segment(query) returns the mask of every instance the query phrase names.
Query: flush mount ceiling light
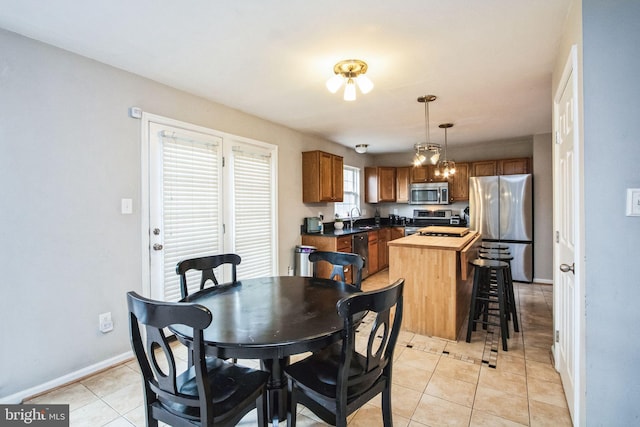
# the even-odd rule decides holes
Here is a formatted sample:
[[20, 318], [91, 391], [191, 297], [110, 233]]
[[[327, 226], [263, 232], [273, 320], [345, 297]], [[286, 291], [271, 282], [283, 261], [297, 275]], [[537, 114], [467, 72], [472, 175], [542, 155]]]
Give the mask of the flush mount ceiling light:
[[363, 154], [367, 152], [368, 148], [368, 144], [359, 144], [355, 146], [355, 151], [360, 154]]
[[356, 98], [356, 83], [364, 95], [370, 92], [374, 86], [370, 79], [364, 75], [367, 71], [368, 67], [364, 61], [353, 59], [339, 61], [334, 67], [334, 71], [335, 75], [326, 82], [327, 89], [332, 93], [336, 93], [343, 83], [345, 83], [345, 89], [343, 99], [346, 101], [354, 101]]
[[446, 123], [438, 125], [445, 130], [444, 160], [439, 161], [434, 173], [435, 176], [439, 176], [441, 175], [445, 178], [447, 178], [451, 175], [455, 174], [456, 171], [455, 166], [455, 162], [447, 159], [447, 129], [455, 126], [451, 123]]
[[434, 95], [425, 95], [418, 98], [417, 101], [425, 104], [425, 127], [426, 141], [423, 143], [414, 144], [415, 151], [414, 166], [422, 166], [428, 159], [428, 162], [435, 165], [439, 159], [441, 146], [438, 144], [431, 143], [429, 129], [429, 111], [428, 104], [438, 98]]

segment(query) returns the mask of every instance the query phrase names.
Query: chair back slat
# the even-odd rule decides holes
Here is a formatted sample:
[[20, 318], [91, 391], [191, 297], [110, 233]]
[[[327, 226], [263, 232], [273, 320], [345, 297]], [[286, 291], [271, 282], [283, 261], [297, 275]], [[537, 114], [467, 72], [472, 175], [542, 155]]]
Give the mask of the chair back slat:
[[344, 272], [344, 268], [348, 266], [353, 266], [353, 275], [352, 284], [361, 290], [362, 276], [362, 270], [365, 264], [364, 259], [358, 254], [342, 252], [320, 251], [314, 251], [309, 256], [309, 261], [313, 263], [313, 276], [318, 278], [318, 267], [321, 262], [327, 262], [333, 265], [329, 278], [333, 280], [337, 277], [338, 280], [344, 282], [346, 281]]
[[180, 277], [180, 284], [182, 299], [189, 295], [186, 273], [191, 270], [196, 270], [201, 272], [200, 284], [199, 289], [204, 289], [207, 282], [211, 281], [215, 287], [220, 283], [215, 275], [214, 270], [221, 265], [228, 264], [232, 265], [232, 283], [237, 282], [237, 266], [241, 261], [241, 257], [236, 254], [229, 253], [188, 259], [179, 262], [176, 267], [176, 272]]

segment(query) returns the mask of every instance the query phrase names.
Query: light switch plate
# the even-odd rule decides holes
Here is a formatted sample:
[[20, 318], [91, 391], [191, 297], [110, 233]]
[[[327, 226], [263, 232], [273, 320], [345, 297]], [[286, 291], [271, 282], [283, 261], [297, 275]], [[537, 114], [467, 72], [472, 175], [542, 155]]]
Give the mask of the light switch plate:
[[124, 214], [132, 214], [133, 212], [133, 208], [132, 199], [127, 198], [123, 198], [122, 200], [121, 198], [121, 213]]
[[627, 201], [626, 216], [640, 216], [640, 188], [628, 188], [627, 191]]

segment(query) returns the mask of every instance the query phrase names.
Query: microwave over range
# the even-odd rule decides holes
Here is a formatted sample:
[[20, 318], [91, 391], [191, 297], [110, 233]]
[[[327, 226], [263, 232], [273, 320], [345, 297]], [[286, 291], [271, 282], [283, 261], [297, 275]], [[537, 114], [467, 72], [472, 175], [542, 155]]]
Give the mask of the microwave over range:
[[449, 204], [449, 182], [435, 182], [433, 183], [415, 183], [410, 185], [410, 204], [424, 205], [429, 204], [436, 204], [440, 205]]

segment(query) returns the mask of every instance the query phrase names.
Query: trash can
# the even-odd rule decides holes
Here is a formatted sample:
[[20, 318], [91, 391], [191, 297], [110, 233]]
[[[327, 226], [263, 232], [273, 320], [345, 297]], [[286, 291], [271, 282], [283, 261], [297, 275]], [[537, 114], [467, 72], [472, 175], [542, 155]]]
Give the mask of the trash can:
[[311, 277], [313, 273], [313, 268], [312, 264], [309, 260], [309, 253], [316, 251], [317, 247], [302, 245], [297, 245], [295, 248], [295, 266], [294, 275], [298, 276], [302, 276]]

